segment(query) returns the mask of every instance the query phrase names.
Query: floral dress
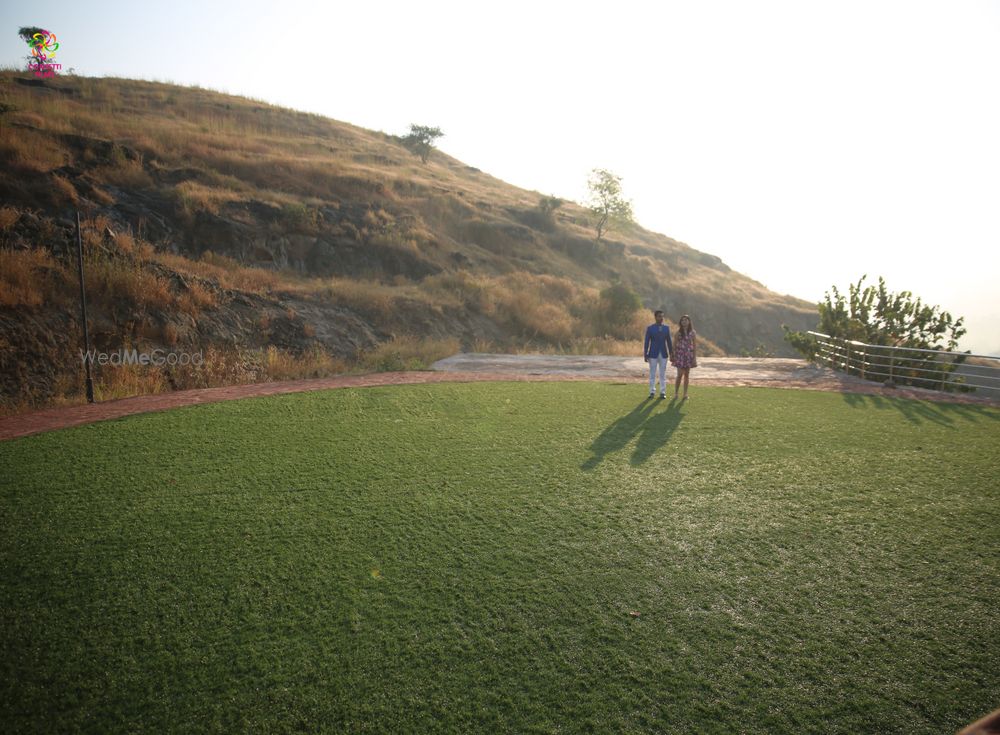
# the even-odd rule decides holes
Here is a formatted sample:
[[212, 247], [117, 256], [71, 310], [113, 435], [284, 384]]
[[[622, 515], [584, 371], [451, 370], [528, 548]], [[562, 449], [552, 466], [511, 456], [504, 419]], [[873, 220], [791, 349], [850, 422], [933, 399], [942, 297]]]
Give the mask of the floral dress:
[[697, 363], [695, 351], [695, 341], [696, 333], [692, 328], [687, 335], [683, 335], [679, 330], [674, 341], [674, 361], [677, 368], [682, 369], [697, 367]]

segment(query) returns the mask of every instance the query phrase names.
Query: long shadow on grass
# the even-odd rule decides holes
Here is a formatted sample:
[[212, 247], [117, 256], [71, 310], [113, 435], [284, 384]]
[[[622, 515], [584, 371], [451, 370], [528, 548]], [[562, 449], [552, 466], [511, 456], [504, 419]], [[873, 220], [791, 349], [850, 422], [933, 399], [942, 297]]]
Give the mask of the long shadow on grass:
[[634, 465], [642, 464], [667, 442], [683, 416], [679, 410], [680, 403], [672, 399], [664, 411], [654, 413], [654, 409], [663, 403], [648, 397], [626, 415], [619, 418], [606, 428], [591, 444], [590, 449], [593, 455], [580, 466], [585, 470], [592, 470], [603, 461], [608, 454], [621, 450], [635, 437], [639, 437], [630, 461]]
[[974, 423], [982, 419], [1000, 422], [1000, 412], [983, 407], [965, 404], [938, 403], [901, 398], [886, 398], [879, 395], [843, 393], [844, 399], [850, 406], [857, 408], [869, 407], [883, 410], [888, 409], [896, 409], [911, 423], [917, 424], [927, 421], [948, 427], [954, 426], [957, 419]]

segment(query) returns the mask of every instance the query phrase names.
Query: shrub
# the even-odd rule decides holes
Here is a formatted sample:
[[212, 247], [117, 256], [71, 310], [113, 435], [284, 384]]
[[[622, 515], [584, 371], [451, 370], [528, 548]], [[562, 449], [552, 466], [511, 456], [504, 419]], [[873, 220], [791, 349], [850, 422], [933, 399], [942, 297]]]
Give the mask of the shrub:
[[604, 333], [614, 336], [625, 336], [642, 304], [640, 297], [629, 287], [621, 283], [616, 283], [601, 291], [596, 318], [598, 328]]
[[38, 248], [27, 250], [13, 250], [0, 249], [0, 305], [11, 307], [39, 307], [45, 300], [47, 293], [51, 288], [47, 273], [59, 267], [49, 252]]
[[436, 361], [452, 355], [460, 351], [459, 341], [454, 338], [420, 338], [412, 336], [396, 336], [391, 341], [382, 343], [372, 350], [363, 353], [359, 356], [358, 363], [362, 368], [378, 372], [384, 372], [410, 370], [425, 370]]
[[[122, 157], [110, 165], [100, 166], [94, 169], [94, 176], [98, 181], [126, 189], [145, 189], [153, 186], [153, 180], [143, 167], [140, 160], [129, 160]], [[116, 147], [114, 150], [121, 150]]]
[[0, 231], [4, 232], [11, 229], [20, 219], [20, 212], [15, 207], [5, 206], [0, 209]]

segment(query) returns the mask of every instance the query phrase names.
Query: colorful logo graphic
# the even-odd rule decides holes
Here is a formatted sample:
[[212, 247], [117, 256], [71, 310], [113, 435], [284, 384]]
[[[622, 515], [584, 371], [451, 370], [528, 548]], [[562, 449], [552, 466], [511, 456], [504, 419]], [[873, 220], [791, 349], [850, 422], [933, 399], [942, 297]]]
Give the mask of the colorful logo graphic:
[[60, 44], [59, 45], [55, 33], [42, 29], [38, 29], [27, 41], [32, 55], [29, 60], [28, 69], [40, 77], [53, 77], [56, 69], [61, 69], [61, 64], [52, 63]]

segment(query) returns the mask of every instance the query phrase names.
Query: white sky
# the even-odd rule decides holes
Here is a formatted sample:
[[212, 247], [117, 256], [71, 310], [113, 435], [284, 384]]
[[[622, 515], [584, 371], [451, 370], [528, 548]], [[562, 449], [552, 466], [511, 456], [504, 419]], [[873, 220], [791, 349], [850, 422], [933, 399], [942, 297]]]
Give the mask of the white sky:
[[1000, 0], [840, 0], [836, 2], [709, 0], [645, 2], [413, 2], [352, 0], [348, 2], [38, 2], [0, 8], [0, 64], [18, 65], [27, 50], [15, 33], [20, 25], [39, 25], [55, 32], [61, 45], [56, 60], [82, 74], [132, 77], [201, 85], [318, 113], [373, 129], [402, 133], [411, 122], [442, 127], [440, 149], [515, 185], [581, 201], [589, 169], [601, 166], [619, 174], [641, 225], [723, 258], [729, 265], [777, 291], [817, 302], [833, 284], [843, 291], [866, 272], [873, 283], [882, 274], [893, 291], [907, 290], [966, 319], [965, 349], [1000, 355], [1000, 43]]

